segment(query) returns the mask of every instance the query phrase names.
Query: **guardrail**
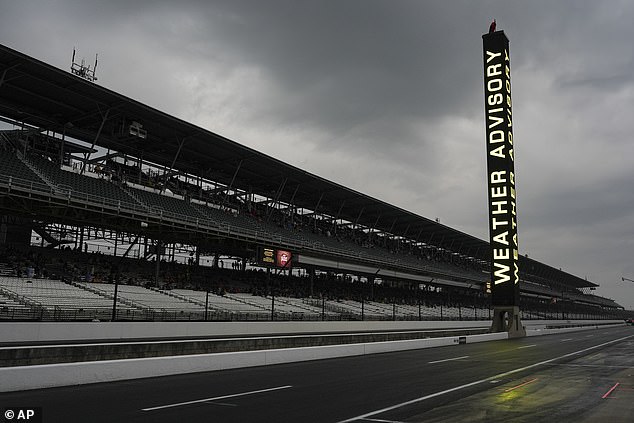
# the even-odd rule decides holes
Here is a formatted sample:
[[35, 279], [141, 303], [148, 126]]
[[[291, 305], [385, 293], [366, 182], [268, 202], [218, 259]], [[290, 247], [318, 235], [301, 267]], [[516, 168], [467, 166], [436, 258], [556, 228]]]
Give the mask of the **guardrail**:
[[[366, 313], [362, 318], [360, 310], [356, 312], [344, 308], [338, 309], [328, 306], [323, 312], [311, 311], [275, 311], [272, 316], [271, 309], [258, 312], [247, 312], [218, 310], [210, 307], [205, 314], [204, 306], [198, 311], [171, 309], [141, 309], [118, 307], [116, 317], [116, 321], [160, 321], [165, 322], [188, 321], [311, 321], [440, 321], [488, 321], [487, 312], [488, 308], [477, 308], [482, 313], [474, 313], [474, 308], [462, 308], [463, 313], [459, 315], [404, 314], [384, 315]], [[23, 303], [23, 306], [7, 305], [0, 305], [0, 321], [67, 321], [110, 321], [112, 317], [112, 307], [72, 307], [57, 305], [41, 305]], [[521, 310], [521, 318], [524, 322], [537, 320], [565, 318], [569, 320], [614, 320], [616, 316], [608, 314], [564, 313], [558, 310], [549, 312]]]
[[[172, 309], [150, 309], [146, 310], [128, 309], [117, 309], [116, 321], [145, 322], [157, 321], [166, 322], [191, 321], [218, 321], [271, 321], [271, 311], [253, 312], [235, 312], [214, 310], [210, 309], [205, 316], [204, 308], [200, 311], [191, 311]], [[35, 321], [52, 322], [61, 321], [70, 322], [93, 321], [110, 321], [112, 317], [112, 308], [92, 308], [88, 307], [66, 308], [54, 305], [49, 307], [42, 307], [38, 309], [30, 308], [6, 306], [0, 306], [0, 321]], [[344, 315], [328, 315], [323, 318], [319, 313], [303, 312], [276, 312], [273, 317], [273, 321], [317, 321], [326, 320], [330, 321], [353, 320], [360, 320]]]

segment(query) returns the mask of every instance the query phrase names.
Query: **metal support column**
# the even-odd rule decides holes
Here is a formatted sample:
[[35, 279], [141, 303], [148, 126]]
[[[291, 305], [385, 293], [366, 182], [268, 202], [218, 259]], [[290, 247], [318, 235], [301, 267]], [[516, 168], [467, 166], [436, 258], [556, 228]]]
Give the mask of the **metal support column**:
[[97, 140], [99, 138], [106, 120], [107, 121], [110, 110], [111, 109], [107, 109], [105, 114], [102, 118], [102, 121], [95, 137], [91, 145], [90, 149], [91, 150], [86, 153], [84, 153], [84, 158], [80, 174], [83, 174], [85, 170], [87, 160], [89, 160], [90, 156], [91, 155]]

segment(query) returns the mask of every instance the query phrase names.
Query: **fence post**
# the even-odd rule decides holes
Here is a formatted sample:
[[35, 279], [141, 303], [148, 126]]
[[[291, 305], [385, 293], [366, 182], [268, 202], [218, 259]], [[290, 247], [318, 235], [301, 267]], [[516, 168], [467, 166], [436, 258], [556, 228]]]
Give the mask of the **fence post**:
[[204, 320], [207, 321], [208, 319], [208, 311], [209, 293], [209, 289], [207, 289], [206, 292], [206, 298], [205, 307]]
[[361, 320], [364, 321], [364, 299], [362, 295], [361, 300]]
[[325, 317], [325, 296], [324, 298], [322, 293], [322, 309], [321, 320], [324, 321]]

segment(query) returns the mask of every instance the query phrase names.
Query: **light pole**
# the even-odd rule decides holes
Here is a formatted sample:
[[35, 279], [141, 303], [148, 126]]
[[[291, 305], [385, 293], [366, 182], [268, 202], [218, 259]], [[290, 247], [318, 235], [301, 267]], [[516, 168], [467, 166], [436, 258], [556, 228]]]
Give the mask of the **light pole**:
[[115, 283], [113, 301], [112, 315], [111, 320], [112, 322], [116, 321], [117, 313], [117, 299], [118, 289], [119, 279], [118, 272], [115, 276]]
[[[634, 280], [627, 278], [622, 276], [622, 281], [625, 282], [625, 281], [632, 282], [634, 283]], [[633, 323], [631, 318], [628, 320], [629, 324], [634, 325], [634, 321]]]

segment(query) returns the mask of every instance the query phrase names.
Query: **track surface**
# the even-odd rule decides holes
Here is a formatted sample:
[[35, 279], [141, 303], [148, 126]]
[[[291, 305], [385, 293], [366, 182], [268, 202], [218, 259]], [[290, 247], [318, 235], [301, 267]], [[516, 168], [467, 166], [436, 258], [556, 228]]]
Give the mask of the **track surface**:
[[402, 422], [482, 421], [491, 422], [553, 421], [564, 422], [634, 422], [634, 328], [624, 326], [528, 338], [327, 360], [81, 386], [0, 394], [0, 407], [42, 407], [43, 422], [341, 422], [345, 421]]

